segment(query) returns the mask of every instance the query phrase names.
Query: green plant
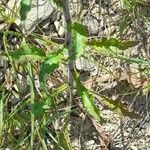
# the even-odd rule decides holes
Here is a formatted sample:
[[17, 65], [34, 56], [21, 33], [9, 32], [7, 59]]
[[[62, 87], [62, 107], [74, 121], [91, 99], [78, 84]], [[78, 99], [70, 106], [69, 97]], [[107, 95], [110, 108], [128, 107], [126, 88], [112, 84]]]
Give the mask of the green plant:
[[[7, 19], [8, 17], [2, 8], [0, 9], [0, 13], [4, 20], [7, 26], [0, 31], [3, 36], [3, 42], [4, 52], [2, 53], [2, 57], [9, 65], [8, 69], [12, 71], [11, 75], [5, 77], [5, 81], [10, 79], [11, 88], [7, 88], [6, 81], [0, 88], [0, 135], [1, 139], [0, 142], [1, 148], [5, 147], [10, 142], [13, 149], [57, 149], [72, 150], [73, 148], [71, 143], [69, 127], [68, 128], [70, 116], [75, 110], [73, 106], [77, 97], [80, 97], [82, 108], [86, 110], [90, 117], [95, 119], [99, 123], [105, 123], [105, 121], [101, 115], [101, 109], [95, 104], [94, 99], [95, 98], [104, 103], [109, 109], [118, 113], [121, 115], [133, 118], [139, 117], [139, 115], [126, 109], [120, 101], [115, 101], [108, 97], [87, 88], [80, 80], [80, 76], [75, 67], [75, 62], [77, 58], [86, 57], [87, 52], [85, 50], [87, 47], [91, 49], [92, 53], [87, 55], [97, 54], [112, 59], [124, 60], [127, 63], [134, 63], [148, 67], [150, 64], [149, 60], [141, 59], [125, 55], [123, 51], [138, 44], [138, 41], [124, 40], [117, 38], [104, 38], [97, 40], [88, 40], [87, 31], [81, 22], [72, 22], [65, 11], [68, 11], [66, 7], [59, 1], [54, 1], [58, 6], [63, 8], [64, 14], [66, 14], [67, 36], [66, 38], [67, 42], [62, 45], [54, 42], [49, 39], [37, 34], [33, 34], [29, 36], [24, 34], [18, 30], [14, 31], [10, 31], [9, 28], [14, 20], [13, 14], [10, 23]], [[120, 35], [124, 34], [124, 31], [131, 21], [134, 9], [138, 8], [135, 2], [133, 7], [132, 3], [135, 1], [131, 1], [125, 0], [125, 15], [120, 26]], [[28, 13], [31, 8], [31, 0], [21, 0], [20, 7], [20, 13], [21, 21], [24, 22]], [[13, 36], [19, 39], [19, 43], [13, 51], [8, 40], [8, 36]], [[16, 104], [13, 104], [9, 101], [14, 97], [19, 99]], [[41, 47], [31, 42], [31, 38], [40, 43]], [[48, 52], [46, 46], [49, 45], [54, 48]], [[23, 85], [20, 80], [26, 82], [27, 86], [25, 90], [21, 87], [26, 85], [23, 82]], [[39, 85], [36, 85], [36, 77], [39, 77]], [[58, 121], [62, 123], [59, 127], [57, 125]], [[106, 69], [109, 74], [113, 73]], [[94, 60], [95, 65], [99, 63]], [[57, 73], [62, 75], [57, 77]], [[22, 79], [18, 78], [21, 74]], [[125, 18], [130, 14], [128, 19]], [[101, 67], [105, 69], [105, 65]], [[49, 145], [47, 139], [49, 139]]]

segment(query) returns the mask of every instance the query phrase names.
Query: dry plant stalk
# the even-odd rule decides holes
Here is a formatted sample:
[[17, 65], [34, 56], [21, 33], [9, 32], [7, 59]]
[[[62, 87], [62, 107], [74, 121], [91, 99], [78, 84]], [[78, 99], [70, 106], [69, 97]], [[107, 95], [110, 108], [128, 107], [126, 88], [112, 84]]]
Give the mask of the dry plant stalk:
[[[72, 42], [72, 33], [71, 26], [72, 20], [71, 22], [71, 17], [69, 9], [69, 4], [68, 0], [61, 0], [61, 5], [63, 8], [64, 15], [66, 23], [67, 28], [66, 39], [66, 46], [68, 50], [68, 56], [69, 58], [71, 57], [73, 53]], [[70, 59], [69, 59], [68, 66], [68, 76], [69, 92], [69, 96], [70, 100], [69, 103], [72, 104], [73, 100], [72, 102], [73, 95], [74, 85], [73, 78], [73, 74], [72, 74], [74, 70], [74, 61]]]

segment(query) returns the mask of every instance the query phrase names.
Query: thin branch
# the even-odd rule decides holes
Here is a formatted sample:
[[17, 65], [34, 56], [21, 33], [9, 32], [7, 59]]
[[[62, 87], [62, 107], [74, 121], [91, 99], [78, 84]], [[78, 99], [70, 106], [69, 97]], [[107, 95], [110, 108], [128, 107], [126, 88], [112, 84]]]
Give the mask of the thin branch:
[[[67, 28], [66, 39], [66, 46], [68, 50], [68, 56], [69, 58], [71, 57], [73, 52], [72, 43], [72, 34], [71, 23], [72, 25], [71, 17], [69, 9], [69, 4], [68, 0], [61, 0], [61, 5], [63, 8], [64, 15], [66, 23]], [[74, 87], [73, 77], [72, 73], [74, 69], [74, 61], [70, 59], [69, 59], [68, 66], [68, 82], [70, 91], [69, 92], [70, 102], [68, 103], [72, 104], [72, 100]]]

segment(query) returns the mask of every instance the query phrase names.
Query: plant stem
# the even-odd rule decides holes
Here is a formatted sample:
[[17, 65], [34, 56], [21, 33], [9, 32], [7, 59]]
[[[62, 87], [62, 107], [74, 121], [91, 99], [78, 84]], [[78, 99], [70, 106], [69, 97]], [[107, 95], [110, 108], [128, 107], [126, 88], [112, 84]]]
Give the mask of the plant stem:
[[[68, 56], [69, 58], [71, 57], [73, 53], [72, 42], [72, 31], [71, 27], [72, 23], [70, 14], [69, 9], [69, 4], [68, 0], [61, 0], [62, 6], [63, 7], [64, 15], [67, 27], [66, 42], [66, 46], [68, 50]], [[69, 59], [68, 65], [68, 76], [69, 92], [69, 99], [70, 99], [68, 103], [71, 105], [72, 104], [72, 100], [74, 87], [73, 77], [72, 73], [74, 70], [74, 61], [71, 59]]]
[[4, 92], [3, 92], [1, 97], [0, 98], [0, 144], [1, 142], [2, 138], [1, 140], [2, 135], [3, 125], [3, 103], [4, 97], [3, 99], [4, 95]]
[[34, 110], [34, 102], [35, 96], [34, 89], [34, 85], [32, 79], [33, 81], [32, 67], [30, 63], [28, 63], [28, 70], [29, 72], [28, 79], [30, 87], [30, 91], [31, 97], [30, 95], [31, 103], [31, 133], [30, 148], [32, 150], [33, 149], [34, 137], [34, 125], [35, 121]]

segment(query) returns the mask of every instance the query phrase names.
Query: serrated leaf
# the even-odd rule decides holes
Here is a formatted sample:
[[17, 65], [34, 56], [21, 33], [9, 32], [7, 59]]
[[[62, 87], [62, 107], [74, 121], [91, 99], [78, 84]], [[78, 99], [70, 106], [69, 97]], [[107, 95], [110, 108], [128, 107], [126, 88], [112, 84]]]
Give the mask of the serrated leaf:
[[138, 65], [140, 64], [145, 66], [149, 66], [150, 65], [150, 61], [148, 60], [143, 59], [145, 58], [141, 58], [133, 57], [121, 54], [121, 50], [120, 52], [117, 48], [116, 50], [115, 47], [110, 47], [109, 49], [103, 46], [104, 47], [94, 47], [94, 49], [95, 51], [100, 53], [104, 56], [116, 59], [125, 60], [126, 62], [133, 63], [137, 63]]
[[14, 61], [18, 63], [23, 63], [21, 64], [25, 63], [30, 62], [40, 61], [44, 59], [45, 57], [45, 53], [40, 49], [34, 46], [29, 45], [25, 44], [23, 44], [17, 51], [13, 52], [12, 52], [9, 54]]
[[98, 99], [104, 103], [105, 105], [106, 106], [113, 111], [114, 111], [120, 115], [127, 116], [131, 118], [135, 118], [137, 119], [141, 117], [136, 113], [132, 111], [129, 111], [128, 108], [126, 108], [123, 104], [122, 102], [121, 104], [121, 100], [113, 100], [110, 98], [104, 95], [102, 95], [98, 93], [96, 93], [92, 91], [91, 93]]
[[21, 21], [24, 21], [26, 19], [27, 15], [31, 8], [31, 0], [21, 0], [20, 5], [20, 12], [19, 12], [21, 19]]
[[56, 52], [50, 53], [46, 58], [42, 64], [41, 69], [40, 67], [40, 72], [39, 77], [42, 88], [43, 87], [45, 86], [45, 76], [46, 74], [50, 74], [54, 72], [54, 70], [58, 68], [60, 63], [63, 61], [64, 57], [63, 52], [62, 54], [63, 50], [62, 48], [61, 50], [60, 50]]
[[75, 79], [77, 87], [77, 91], [81, 97], [82, 103], [84, 107], [85, 107], [87, 111], [92, 117], [98, 121], [103, 122], [104, 122], [104, 120], [100, 115], [100, 111], [98, 107], [96, 107], [96, 105], [94, 103], [92, 95], [90, 94], [88, 90], [84, 87], [80, 81], [80, 79], [76, 77], [75, 78]]
[[135, 41], [131, 41], [125, 40], [127, 41], [123, 40], [119, 40], [115, 38], [111, 38], [107, 39], [108, 38], [102, 38], [101, 40], [97, 39], [94, 39], [87, 42], [88, 45], [90, 46], [103, 47], [103, 46], [107, 48], [111, 47], [112, 46], [117, 48], [121, 50], [125, 50], [131, 47], [133, 47], [137, 45], [139, 43]]
[[87, 32], [83, 25], [77, 22], [76, 21], [73, 25], [73, 50], [74, 52], [72, 57], [75, 59], [76, 58], [81, 57], [79, 56], [83, 55], [86, 45], [87, 39]]

